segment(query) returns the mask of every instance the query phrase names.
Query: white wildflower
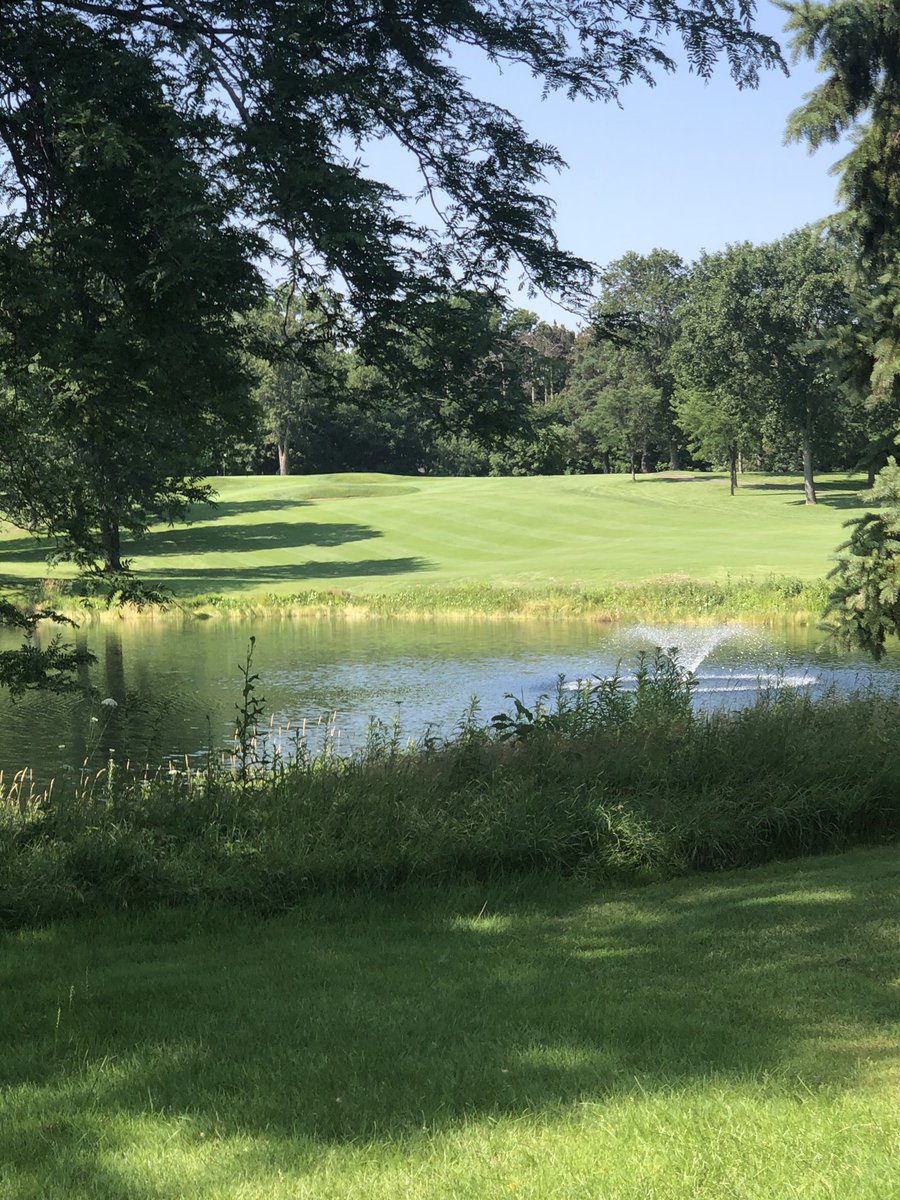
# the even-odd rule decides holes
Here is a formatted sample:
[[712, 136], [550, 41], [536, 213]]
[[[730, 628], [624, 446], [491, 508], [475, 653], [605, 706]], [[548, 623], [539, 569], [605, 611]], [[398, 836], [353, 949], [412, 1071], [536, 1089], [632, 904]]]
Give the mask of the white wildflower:
[[100, 706], [105, 708], [114, 709], [118, 707], [118, 703], [115, 699], [111, 697], [107, 697], [100, 702]]

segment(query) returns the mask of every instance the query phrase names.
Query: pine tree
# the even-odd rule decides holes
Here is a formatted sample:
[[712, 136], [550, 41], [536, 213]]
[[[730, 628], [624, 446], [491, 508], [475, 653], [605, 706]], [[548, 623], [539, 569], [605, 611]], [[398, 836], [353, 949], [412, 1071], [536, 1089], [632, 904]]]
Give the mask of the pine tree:
[[[844, 208], [835, 225], [856, 252], [855, 318], [843, 332], [851, 370], [862, 367], [867, 378], [867, 403], [893, 435], [880, 439], [884, 447], [896, 439], [896, 415], [900, 398], [900, 7], [882, 0], [835, 0], [831, 3], [785, 4], [794, 57], [816, 59], [825, 79], [789, 118], [787, 139], [807, 142], [812, 151], [851, 134], [853, 147], [834, 168], [840, 179], [838, 194]], [[827, 626], [838, 639], [857, 646], [878, 658], [883, 653], [885, 637], [900, 630], [900, 469], [892, 457], [865, 498], [886, 507], [848, 523], [853, 531], [831, 576], [837, 580], [826, 612]]]
[[825, 614], [825, 626], [836, 640], [863, 649], [877, 659], [883, 655], [886, 637], [900, 633], [900, 477], [900, 468], [893, 456], [876, 478], [875, 487], [865, 494], [865, 499], [883, 506], [880, 511], [869, 512], [846, 523], [852, 532], [848, 540], [839, 547], [840, 559], [830, 575], [836, 580]]
[[789, 15], [785, 30], [792, 35], [793, 57], [815, 59], [825, 79], [789, 118], [786, 139], [806, 142], [812, 151], [851, 135], [854, 147], [833, 168], [840, 177], [838, 196], [843, 205], [836, 228], [855, 250], [857, 263], [855, 349], [868, 359], [869, 404], [874, 407], [896, 403], [900, 386], [900, 7], [878, 0], [835, 0], [831, 3], [783, 4]]

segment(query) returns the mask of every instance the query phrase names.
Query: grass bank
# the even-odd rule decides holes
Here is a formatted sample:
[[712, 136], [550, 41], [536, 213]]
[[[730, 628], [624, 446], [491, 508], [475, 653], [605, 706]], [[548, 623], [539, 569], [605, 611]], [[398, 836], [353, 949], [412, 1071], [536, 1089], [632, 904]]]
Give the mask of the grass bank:
[[79, 622], [188, 619], [193, 620], [311, 619], [349, 622], [382, 618], [408, 621], [492, 619], [576, 619], [597, 621], [644, 620], [710, 623], [726, 620], [763, 624], [816, 623], [821, 617], [830, 589], [826, 580], [804, 581], [795, 577], [771, 577], [763, 580], [727, 579], [716, 583], [685, 579], [629, 584], [533, 587], [479, 583], [411, 588], [392, 592], [360, 595], [348, 591], [324, 590], [244, 596], [213, 594], [173, 600], [167, 606], [120, 604], [106, 596], [76, 596], [52, 585], [41, 588], [38, 597]]
[[408, 749], [391, 727], [373, 725], [366, 750], [350, 758], [297, 754], [271, 764], [258, 761], [248, 726], [240, 770], [140, 776], [113, 765], [74, 790], [32, 797], [13, 787], [0, 802], [0, 923], [8, 926], [115, 907], [223, 903], [264, 912], [285, 910], [311, 896], [335, 892], [377, 893], [413, 883], [510, 878], [534, 872], [595, 880], [645, 881], [900, 838], [900, 795], [895, 784], [900, 698], [865, 694], [817, 701], [789, 689], [768, 691], [754, 707], [737, 714], [692, 714], [688, 683], [667, 656], [659, 655], [629, 692], [612, 680], [580, 692], [561, 692], [555, 707], [527, 710], [522, 706], [487, 728], [469, 723], [450, 744], [428, 741]]
[[[821, 480], [819, 506], [804, 506], [801, 486], [792, 477], [748, 476], [733, 499], [722, 476], [665, 473], [632, 480], [626, 476], [575, 476], [491, 479], [406, 478], [380, 475], [345, 475], [217, 479], [218, 505], [194, 509], [190, 526], [152, 529], [144, 540], [127, 551], [139, 576], [170, 591], [188, 610], [203, 615], [268, 611], [353, 618], [375, 614], [414, 616], [441, 614], [688, 618], [818, 616], [825, 593], [823, 581], [842, 536], [841, 523], [863, 507], [857, 495], [861, 482], [835, 476]], [[0, 569], [5, 586], [32, 590], [46, 577], [45, 546], [17, 530], [0, 532]], [[64, 607], [83, 605], [61, 573], [51, 583]]]
[[408, 890], [390, 898], [324, 899], [269, 920], [222, 911], [109, 915], [0, 936], [0, 977], [0, 1196], [14, 1200], [342, 1200], [478, 1200], [517, 1196], [527, 1200], [695, 1200], [706, 1197], [884, 1200], [895, 1193], [898, 1142], [897, 853], [887, 848], [628, 889], [596, 891], [581, 883], [535, 879]]

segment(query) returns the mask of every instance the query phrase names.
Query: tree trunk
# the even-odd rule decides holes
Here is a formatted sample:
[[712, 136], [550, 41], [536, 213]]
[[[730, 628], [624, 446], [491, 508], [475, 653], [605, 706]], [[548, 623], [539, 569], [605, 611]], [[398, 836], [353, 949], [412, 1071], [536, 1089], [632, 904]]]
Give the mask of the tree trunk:
[[631, 452], [630, 459], [631, 457], [631, 477], [633, 482], [636, 482], [636, 456], [635, 452]]
[[870, 489], [874, 487], [877, 472], [874, 465], [869, 465], [867, 469], [867, 487]]
[[738, 484], [737, 475], [737, 466], [738, 454], [736, 446], [731, 446], [729, 453], [730, 496], [734, 496]]
[[101, 531], [101, 541], [104, 558], [103, 573], [114, 573], [122, 571], [120, 528], [117, 520], [112, 517], [107, 517], [102, 520]]
[[278, 462], [279, 475], [286, 476], [291, 474], [290, 465], [290, 448], [288, 434], [278, 437], [276, 445]]
[[612, 473], [611, 472], [610, 454], [608, 450], [604, 450], [601, 454], [600, 459], [601, 469], [601, 473], [606, 474]]
[[681, 452], [677, 444], [673, 441], [669, 443], [669, 469], [673, 471], [677, 471], [681, 469]]
[[813, 471], [812, 418], [811, 408], [808, 404], [807, 408], [805, 428], [803, 432], [802, 445], [803, 476], [805, 500], [805, 504], [817, 504], [817, 499]]
[[642, 448], [640, 459], [640, 470], [642, 474], [648, 472], [649, 456], [648, 448], [646, 446]]
[[738, 450], [737, 459], [737, 470], [738, 474], [743, 474], [744, 469], [742, 451]]

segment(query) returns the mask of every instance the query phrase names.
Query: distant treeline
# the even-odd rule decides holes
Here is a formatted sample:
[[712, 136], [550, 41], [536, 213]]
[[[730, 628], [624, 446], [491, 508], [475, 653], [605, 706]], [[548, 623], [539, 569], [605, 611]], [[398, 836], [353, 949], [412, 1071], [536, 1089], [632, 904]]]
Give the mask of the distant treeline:
[[275, 291], [256, 329], [258, 427], [216, 467], [224, 473], [366, 471], [463, 475], [654, 471], [664, 469], [730, 469], [735, 485], [742, 469], [804, 474], [808, 500], [814, 500], [813, 470], [878, 469], [892, 450], [899, 417], [894, 388], [873, 396], [870, 378], [873, 354], [866, 340], [866, 309], [872, 299], [853, 276], [853, 251], [826, 232], [806, 228], [768, 245], [737, 244], [688, 264], [669, 251], [625, 255], [601, 272], [598, 298], [579, 332], [479, 293], [457, 295], [419, 308], [417, 323], [354, 339], [335, 297]]

